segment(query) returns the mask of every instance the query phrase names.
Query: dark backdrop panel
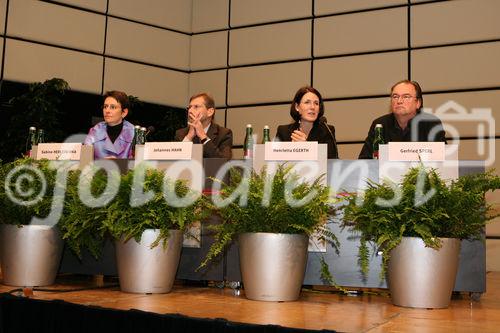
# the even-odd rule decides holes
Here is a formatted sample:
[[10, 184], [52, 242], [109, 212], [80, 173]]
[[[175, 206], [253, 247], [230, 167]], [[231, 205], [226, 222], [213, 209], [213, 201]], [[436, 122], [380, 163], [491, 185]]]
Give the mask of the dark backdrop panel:
[[[10, 101], [14, 97], [20, 96], [28, 91], [30, 84], [8, 81], [2, 81], [0, 85], [0, 160], [9, 161], [21, 156], [25, 151], [25, 144], [28, 134], [28, 128], [33, 125], [33, 119], [22, 118], [17, 123], [13, 123], [13, 114], [21, 114], [22, 110], [15, 109]], [[57, 117], [61, 127], [61, 135], [57, 137], [46, 136], [46, 142], [53, 142], [62, 141], [72, 134], [86, 134], [93, 124], [93, 120], [102, 119], [101, 106], [103, 102], [100, 95], [69, 90], [62, 98], [60, 108], [61, 114]], [[133, 103], [130, 114], [127, 118], [130, 122], [146, 127], [154, 126], [154, 131], [148, 137], [148, 141], [173, 141], [176, 129], [186, 126], [187, 117], [184, 109], [144, 102], [138, 100]], [[13, 142], [18, 144], [13, 146]]]

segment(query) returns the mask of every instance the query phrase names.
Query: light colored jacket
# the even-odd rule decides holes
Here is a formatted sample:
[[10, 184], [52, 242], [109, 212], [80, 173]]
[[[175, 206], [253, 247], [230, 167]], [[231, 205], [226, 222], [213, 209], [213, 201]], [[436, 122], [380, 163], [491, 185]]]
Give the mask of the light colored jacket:
[[120, 159], [132, 158], [132, 145], [134, 137], [134, 126], [124, 119], [122, 131], [116, 139], [114, 143], [111, 141], [107, 133], [107, 126], [105, 122], [100, 122], [91, 128], [83, 144], [94, 146], [94, 159], [102, 159], [108, 157], [114, 157]]

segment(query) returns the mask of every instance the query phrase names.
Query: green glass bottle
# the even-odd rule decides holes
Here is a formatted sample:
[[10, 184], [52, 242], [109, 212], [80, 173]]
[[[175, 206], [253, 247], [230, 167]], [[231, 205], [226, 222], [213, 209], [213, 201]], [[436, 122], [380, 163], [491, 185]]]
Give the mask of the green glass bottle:
[[266, 144], [265, 143], [270, 141], [270, 133], [269, 126], [267, 125], [265, 125], [263, 131], [263, 133], [262, 144]]
[[139, 133], [140, 127], [139, 125], [135, 125], [134, 128], [134, 137], [133, 141], [134, 145], [137, 145], [138, 143], [139, 137]]
[[36, 140], [37, 144], [44, 143], [45, 143], [45, 137], [44, 130], [42, 129], [38, 129], [37, 138]]
[[373, 148], [373, 153], [372, 155], [373, 159], [379, 159], [379, 145], [384, 144], [385, 144], [383, 134], [383, 128], [382, 124], [376, 124], [375, 129], [375, 135], [372, 148]]
[[244, 143], [244, 159], [252, 159], [253, 157], [253, 144], [254, 146], [253, 137], [253, 132], [252, 125], [247, 123], [246, 128], [246, 133]]
[[37, 144], [37, 132], [35, 127], [30, 127], [29, 129], [29, 133], [26, 144], [26, 154], [28, 157], [32, 157], [32, 153], [33, 147], [34, 146]]
[[134, 127], [134, 136], [132, 144], [132, 158], [135, 158], [136, 149], [136, 145], [138, 145], [139, 133], [140, 126], [136, 125]]

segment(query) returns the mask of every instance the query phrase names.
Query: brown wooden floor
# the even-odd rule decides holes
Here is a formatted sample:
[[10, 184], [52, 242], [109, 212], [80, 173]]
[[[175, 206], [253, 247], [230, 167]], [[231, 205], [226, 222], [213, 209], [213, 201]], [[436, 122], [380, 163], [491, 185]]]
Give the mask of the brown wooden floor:
[[[500, 332], [500, 272], [487, 273], [487, 292], [483, 294], [479, 302], [471, 301], [468, 295], [464, 294], [454, 297], [448, 309], [434, 310], [402, 308], [391, 305], [388, 295], [372, 294], [365, 294], [361, 296], [347, 296], [334, 293], [311, 291], [303, 291], [299, 301], [283, 303], [251, 301], [246, 299], [243, 292], [237, 297], [232, 289], [220, 289], [213, 287], [203, 287], [176, 285], [171, 293], [158, 295], [129, 294], [120, 292], [117, 287], [69, 292], [44, 292], [35, 290], [33, 298], [42, 299], [60, 299], [74, 303], [120, 309], [136, 309], [159, 313], [180, 313], [188, 316], [207, 318], [225, 318], [231, 321], [264, 324], [273, 324], [290, 327], [313, 329], [331, 329], [344, 332]], [[46, 288], [54, 290], [96, 286], [96, 282], [86, 277], [60, 277], [57, 284]], [[8, 292], [15, 287], [0, 285], [0, 292]]]

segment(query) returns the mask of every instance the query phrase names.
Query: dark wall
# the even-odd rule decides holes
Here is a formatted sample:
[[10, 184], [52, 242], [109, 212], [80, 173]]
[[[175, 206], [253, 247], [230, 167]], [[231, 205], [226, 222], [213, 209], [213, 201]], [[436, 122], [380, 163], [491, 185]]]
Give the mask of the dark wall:
[[[25, 144], [28, 134], [28, 128], [34, 124], [28, 119], [24, 119], [21, 124], [14, 124], [13, 115], [22, 111], [14, 108], [10, 100], [27, 92], [29, 84], [2, 80], [0, 87], [0, 160], [9, 161], [21, 156], [25, 151]], [[68, 90], [62, 98], [60, 109], [61, 113], [58, 117], [61, 128], [61, 134], [56, 137], [46, 137], [47, 142], [58, 142], [73, 134], [82, 133], [86, 134], [95, 121], [102, 118], [102, 96], [93, 94]], [[153, 126], [155, 130], [148, 137], [148, 141], [173, 141], [176, 129], [186, 126], [186, 113], [183, 109], [138, 101], [132, 107], [127, 120], [134, 124], [140, 125], [147, 128]]]

